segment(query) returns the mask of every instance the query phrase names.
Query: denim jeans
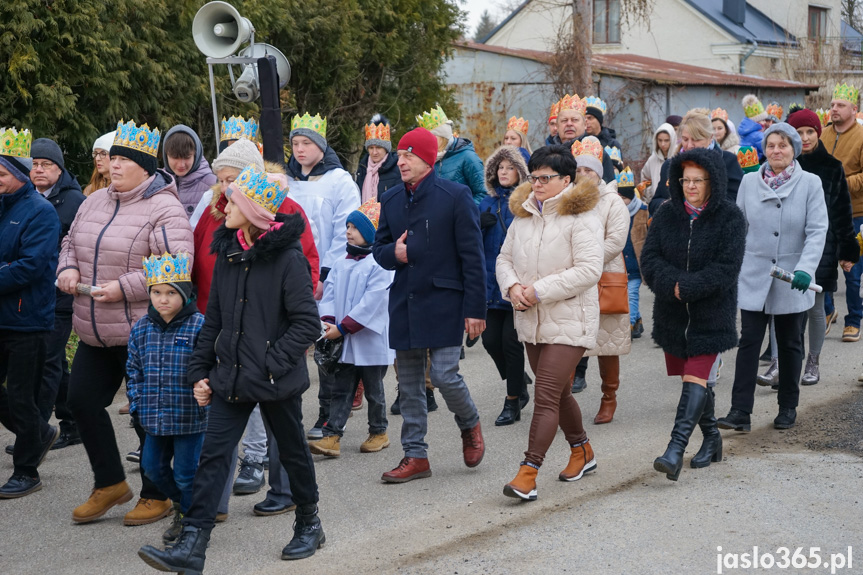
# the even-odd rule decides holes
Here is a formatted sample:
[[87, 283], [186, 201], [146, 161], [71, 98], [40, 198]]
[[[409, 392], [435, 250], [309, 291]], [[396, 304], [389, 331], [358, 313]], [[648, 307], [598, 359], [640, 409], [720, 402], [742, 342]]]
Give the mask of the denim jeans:
[[193, 483], [204, 438], [204, 432], [190, 434], [161, 436], [147, 434], [141, 456], [141, 465], [148, 478], [166, 495], [174, 502], [179, 502], [181, 512], [185, 514], [191, 503]]
[[353, 399], [359, 382], [363, 381], [364, 393], [368, 403], [368, 430], [370, 435], [376, 435], [385, 433], [388, 425], [386, 410], [383, 380], [388, 366], [358, 366], [351, 364], [340, 363], [339, 368], [335, 375], [335, 383], [330, 408], [330, 416], [323, 429], [323, 436], [329, 436], [336, 435], [342, 438], [344, 427], [351, 412]]
[[[850, 272], [843, 272], [846, 280], [846, 301], [848, 312], [844, 319], [845, 328], [849, 326], [860, 328], [863, 317], [863, 300], [861, 300], [859, 292], [860, 288], [861, 274], [863, 274], [863, 261], [858, 261], [852, 268]], [[853, 222], [854, 230], [859, 231], [863, 222], [863, 217], [854, 217]]]
[[635, 324], [637, 320], [641, 319], [641, 315], [639, 312], [639, 291], [643, 280], [640, 278], [630, 278], [627, 285], [629, 302], [630, 316], [630, 323]]

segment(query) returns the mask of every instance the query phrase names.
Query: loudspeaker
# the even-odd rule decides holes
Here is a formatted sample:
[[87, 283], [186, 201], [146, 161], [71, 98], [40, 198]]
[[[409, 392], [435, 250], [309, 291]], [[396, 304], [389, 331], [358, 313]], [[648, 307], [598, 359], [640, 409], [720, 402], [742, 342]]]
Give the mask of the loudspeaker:
[[199, 9], [193, 21], [192, 31], [195, 44], [202, 53], [213, 58], [223, 58], [233, 55], [243, 43], [249, 40], [254, 28], [249, 20], [241, 16], [235, 8], [226, 2], [214, 1], [206, 4]]

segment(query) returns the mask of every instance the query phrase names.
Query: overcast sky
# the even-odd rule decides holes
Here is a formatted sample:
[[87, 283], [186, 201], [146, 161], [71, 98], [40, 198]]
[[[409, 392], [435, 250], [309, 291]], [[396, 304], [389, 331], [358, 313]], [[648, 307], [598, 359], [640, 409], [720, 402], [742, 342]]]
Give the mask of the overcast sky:
[[484, 10], [488, 10], [496, 22], [500, 22], [509, 13], [502, 7], [502, 3], [498, 0], [461, 0], [461, 8], [468, 12], [467, 27], [467, 35], [472, 36], [481, 15]]

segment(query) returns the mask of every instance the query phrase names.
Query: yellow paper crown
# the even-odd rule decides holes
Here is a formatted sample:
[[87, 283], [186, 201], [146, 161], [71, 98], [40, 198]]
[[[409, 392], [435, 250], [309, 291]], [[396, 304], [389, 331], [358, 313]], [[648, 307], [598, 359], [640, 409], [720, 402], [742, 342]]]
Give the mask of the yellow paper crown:
[[711, 120], [716, 119], [720, 119], [727, 123], [728, 121], [728, 115], [727, 111], [721, 108], [715, 108], [710, 114]]
[[159, 129], [155, 127], [152, 131], [146, 123], [138, 128], [133, 120], [124, 124], [122, 119], [117, 125], [115, 139], [113, 145], [127, 148], [141, 152], [151, 156], [156, 157], [161, 136]]
[[29, 158], [31, 153], [32, 136], [29, 130], [25, 129], [19, 132], [13, 127], [8, 129], [4, 128], [0, 129], [0, 155], [24, 158]]
[[842, 84], [837, 84], [834, 89], [832, 99], [835, 100], [844, 100], [850, 102], [855, 105], [857, 105], [859, 97], [859, 91], [857, 87], [844, 83]]
[[241, 116], [232, 116], [227, 120], [223, 117], [221, 124], [221, 132], [220, 141], [237, 140], [243, 138], [254, 141], [257, 137], [259, 126], [254, 118], [246, 120]]
[[253, 164], [244, 169], [233, 183], [244, 195], [270, 212], [275, 214], [278, 210], [288, 193], [288, 186], [283, 187], [279, 181], [271, 181], [265, 171], [258, 171]]
[[307, 112], [302, 116], [298, 115], [295, 115], [291, 122], [291, 131], [302, 129], [307, 129], [315, 132], [326, 140], [327, 119], [317, 114], [313, 117]]
[[774, 102], [766, 106], [766, 112], [768, 116], [772, 116], [781, 121], [783, 116], [783, 109], [778, 103]]
[[425, 112], [420, 116], [416, 116], [416, 120], [419, 125], [420, 126], [430, 131], [447, 122], [448, 118], [439, 104], [438, 106], [432, 110]]
[[635, 181], [634, 174], [627, 165], [620, 173], [616, 175], [617, 182], [618, 184], [618, 188], [625, 187], [635, 187]]
[[593, 96], [588, 96], [590, 97], [585, 98], [585, 107], [592, 107], [598, 109], [604, 115], [607, 111], [607, 105], [604, 101], [597, 97]]
[[390, 126], [384, 123], [376, 124], [372, 123], [365, 126], [365, 140], [376, 140], [391, 141], [391, 131]]
[[521, 117], [517, 118], [514, 116], [509, 119], [507, 126], [507, 130], [513, 130], [522, 134], [527, 135], [529, 126], [529, 122]]
[[830, 120], [830, 116], [829, 111], [819, 108], [815, 112], [821, 121], [822, 127], [826, 127]]
[[161, 256], [153, 255], [143, 258], [143, 266], [147, 280], [147, 286], [170, 283], [191, 282], [191, 258], [189, 253], [182, 252], [177, 254], [171, 254], [166, 252]]
[[576, 94], [571, 96], [567, 94], [559, 101], [559, 113], [568, 110], [574, 110], [578, 112], [582, 115], [584, 115], [586, 111], [586, 102]]
[[549, 121], [558, 117], [560, 106], [560, 102], [558, 99], [558, 101], [552, 104], [549, 117]]

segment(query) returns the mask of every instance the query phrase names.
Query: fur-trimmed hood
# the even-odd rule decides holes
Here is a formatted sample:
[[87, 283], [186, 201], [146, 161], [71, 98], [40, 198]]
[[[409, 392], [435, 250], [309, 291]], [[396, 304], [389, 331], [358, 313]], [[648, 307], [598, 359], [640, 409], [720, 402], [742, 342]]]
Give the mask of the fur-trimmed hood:
[[720, 149], [695, 148], [677, 155], [671, 159], [668, 176], [670, 199], [680, 214], [688, 219], [684, 204], [684, 193], [679, 181], [683, 176], [683, 162], [693, 162], [707, 171], [710, 182], [711, 194], [702, 216], [706, 216], [718, 209], [727, 197], [727, 173]]
[[[575, 215], [588, 212], [594, 208], [599, 203], [600, 191], [596, 184], [583, 178], [574, 185], [570, 185], [557, 196], [547, 201], [556, 203], [556, 213], [563, 215]], [[532, 213], [524, 204], [529, 200], [533, 200], [532, 186], [528, 181], [517, 187], [510, 197], [509, 208], [516, 217], [523, 218], [532, 217]]]
[[[299, 249], [301, 236], [305, 228], [305, 223], [301, 214], [285, 214], [277, 213], [274, 220], [282, 225], [272, 228], [258, 238], [249, 249], [246, 257], [248, 261], [264, 261], [274, 258], [288, 248], [291, 244], [296, 242]], [[231, 252], [244, 252], [237, 238], [237, 230], [227, 228], [224, 223], [213, 233], [213, 240], [211, 246], [211, 253], [220, 256], [224, 256]]]
[[[220, 203], [222, 196], [221, 187], [217, 180], [217, 183], [211, 187], [212, 195], [210, 202], [210, 212], [213, 218], [217, 221], [221, 221], [225, 217], [224, 206], [226, 202]], [[285, 168], [282, 164], [273, 162], [265, 161], [265, 172], [272, 173], [286, 174]]]
[[504, 160], [510, 161], [515, 167], [519, 176], [519, 184], [526, 182], [528, 174], [528, 168], [523, 156], [517, 147], [514, 146], [504, 145], [495, 150], [485, 162], [484, 176], [485, 188], [489, 196], [496, 197], [497, 195], [495, 188], [499, 186], [497, 173], [500, 163]]

